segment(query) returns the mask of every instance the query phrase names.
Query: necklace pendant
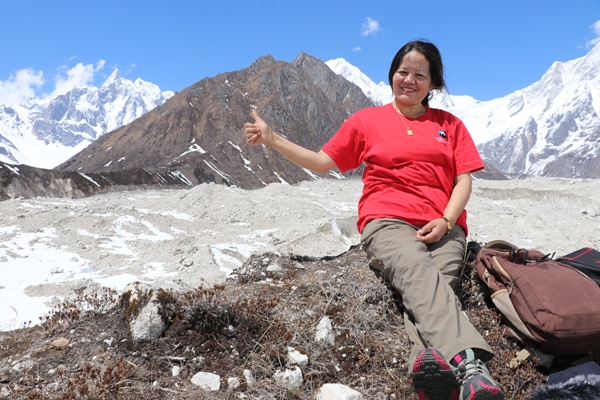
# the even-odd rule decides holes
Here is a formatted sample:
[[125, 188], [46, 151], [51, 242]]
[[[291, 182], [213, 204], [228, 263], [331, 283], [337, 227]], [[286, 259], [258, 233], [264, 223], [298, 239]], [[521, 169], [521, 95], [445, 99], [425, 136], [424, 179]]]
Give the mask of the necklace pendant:
[[409, 127], [407, 130], [407, 134], [410, 136], [412, 136], [413, 133], [411, 129]]

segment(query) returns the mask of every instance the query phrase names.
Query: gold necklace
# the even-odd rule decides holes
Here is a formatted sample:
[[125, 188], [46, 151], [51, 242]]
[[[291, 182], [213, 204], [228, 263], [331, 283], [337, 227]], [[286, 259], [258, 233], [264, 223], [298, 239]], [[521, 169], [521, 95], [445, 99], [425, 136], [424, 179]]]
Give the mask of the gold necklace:
[[394, 109], [396, 110], [404, 124], [407, 130], [407, 134], [410, 136], [413, 134], [412, 129], [411, 129], [418, 117], [414, 119], [410, 125], [410, 126], [407, 125], [405, 121], [404, 116], [398, 108], [395, 102], [393, 102]]

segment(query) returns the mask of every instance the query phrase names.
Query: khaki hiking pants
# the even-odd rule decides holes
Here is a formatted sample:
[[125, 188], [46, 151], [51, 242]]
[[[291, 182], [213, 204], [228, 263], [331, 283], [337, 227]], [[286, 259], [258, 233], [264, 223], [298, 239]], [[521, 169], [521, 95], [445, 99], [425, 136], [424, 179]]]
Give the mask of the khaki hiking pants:
[[404, 307], [404, 317], [405, 329], [411, 344], [411, 349], [408, 366], [410, 372], [418, 352], [425, 347], [437, 348], [449, 362], [456, 354], [471, 347], [484, 362], [492, 357], [492, 350], [461, 309], [461, 305], [454, 291], [459, 283], [464, 261], [466, 243], [464, 230], [458, 225], [438, 242], [427, 245], [415, 239], [417, 227], [396, 219], [378, 219], [369, 222], [363, 230], [361, 243], [369, 258], [371, 266], [380, 271], [401, 296]]

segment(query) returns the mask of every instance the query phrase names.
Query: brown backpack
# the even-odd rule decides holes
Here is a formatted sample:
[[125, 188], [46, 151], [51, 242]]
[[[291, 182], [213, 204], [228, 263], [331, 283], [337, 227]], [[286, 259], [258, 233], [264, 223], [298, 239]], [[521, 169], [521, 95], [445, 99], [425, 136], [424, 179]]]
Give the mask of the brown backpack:
[[483, 246], [476, 256], [474, 266], [479, 277], [489, 288], [491, 299], [504, 318], [509, 333], [526, 344], [534, 345], [547, 354], [560, 355], [577, 355], [600, 350], [600, 287], [590, 278], [576, 269], [552, 259], [552, 255], [544, 255], [541, 251], [522, 249], [504, 241], [492, 241]]
[[570, 266], [581, 271], [582, 272], [587, 275], [599, 285], [600, 285], [600, 252], [590, 247], [583, 247], [583, 248], [558, 258], [557, 261]]

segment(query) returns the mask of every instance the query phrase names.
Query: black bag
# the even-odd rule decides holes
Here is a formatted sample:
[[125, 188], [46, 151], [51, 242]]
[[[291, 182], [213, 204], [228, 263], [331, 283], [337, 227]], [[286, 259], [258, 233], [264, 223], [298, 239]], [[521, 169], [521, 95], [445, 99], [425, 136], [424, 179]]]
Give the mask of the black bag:
[[571, 266], [579, 270], [584, 273], [597, 283], [600, 287], [600, 252], [590, 247], [585, 247], [558, 258], [557, 261]]

